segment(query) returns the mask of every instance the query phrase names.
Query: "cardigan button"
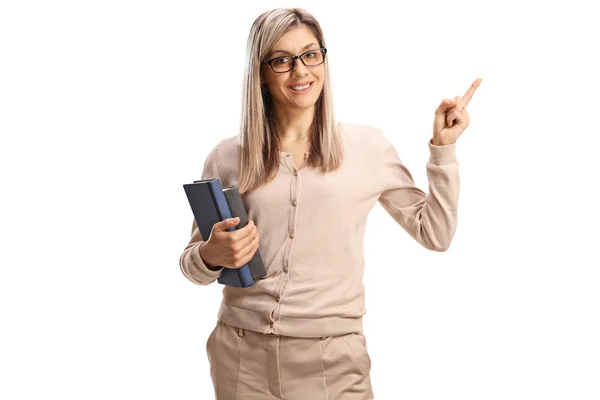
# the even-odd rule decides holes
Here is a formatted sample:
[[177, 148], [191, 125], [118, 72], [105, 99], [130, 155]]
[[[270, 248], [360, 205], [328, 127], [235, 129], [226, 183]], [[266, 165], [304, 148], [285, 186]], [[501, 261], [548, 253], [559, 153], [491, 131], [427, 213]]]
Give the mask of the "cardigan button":
[[294, 200], [293, 199], [292, 204], [294, 207], [297, 206], [297, 202], [298, 201]]
[[295, 235], [294, 236], [294, 232], [291, 232], [289, 236], [292, 240], [293, 239]]

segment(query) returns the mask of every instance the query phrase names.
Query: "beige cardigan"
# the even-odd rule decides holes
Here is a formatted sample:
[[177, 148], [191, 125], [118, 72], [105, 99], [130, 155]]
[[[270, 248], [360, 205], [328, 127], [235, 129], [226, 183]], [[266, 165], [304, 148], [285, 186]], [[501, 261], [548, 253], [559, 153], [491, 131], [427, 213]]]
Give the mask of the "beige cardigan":
[[[363, 274], [364, 269], [363, 240], [368, 213], [378, 201], [402, 228], [426, 249], [443, 252], [449, 247], [457, 225], [457, 209], [459, 193], [459, 170], [454, 145], [435, 146], [429, 141], [430, 158], [426, 166], [429, 185], [429, 194], [416, 187], [409, 171], [403, 164], [392, 144], [380, 130], [368, 125], [342, 122], [342, 138], [346, 152], [345, 161], [339, 170], [323, 174], [317, 168], [305, 167], [298, 170], [288, 152], [280, 152], [279, 171], [274, 180], [249, 193], [244, 200], [249, 219], [254, 220], [260, 235], [259, 249], [268, 275], [248, 288], [223, 287], [223, 297], [217, 318], [224, 323], [258, 332], [300, 337], [323, 337], [353, 332], [362, 333], [362, 317], [365, 313]], [[219, 178], [223, 186], [237, 184], [238, 135], [221, 140], [206, 157], [202, 179]], [[221, 272], [208, 269], [199, 255], [199, 247], [204, 241], [193, 221], [192, 235], [180, 258], [180, 267], [186, 278], [197, 285], [207, 285], [216, 281]]]

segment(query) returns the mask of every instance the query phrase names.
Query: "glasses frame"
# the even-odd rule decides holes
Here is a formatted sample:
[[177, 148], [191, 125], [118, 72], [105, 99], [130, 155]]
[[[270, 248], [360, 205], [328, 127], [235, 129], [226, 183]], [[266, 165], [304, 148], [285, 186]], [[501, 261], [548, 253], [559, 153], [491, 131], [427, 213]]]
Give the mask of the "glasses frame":
[[[267, 64], [270, 66], [274, 73], [285, 73], [290, 71], [294, 69], [296, 63], [296, 59], [300, 59], [304, 66], [309, 67], [309, 68], [323, 64], [325, 61], [325, 56], [328, 50], [324, 47], [316, 49], [310, 49], [306, 51], [299, 55], [292, 56], [290, 55], [284, 56], [280, 56], [264, 61], [263, 60], [263, 64]], [[310, 52], [315, 52], [320, 50], [323, 54], [323, 60], [321, 63], [312, 65], [307, 65], [301, 57]], [[272, 62], [278, 59], [284, 57], [288, 57], [292, 58], [292, 64], [291, 68], [285, 71], [275, 71], [274, 66], [273, 68]]]

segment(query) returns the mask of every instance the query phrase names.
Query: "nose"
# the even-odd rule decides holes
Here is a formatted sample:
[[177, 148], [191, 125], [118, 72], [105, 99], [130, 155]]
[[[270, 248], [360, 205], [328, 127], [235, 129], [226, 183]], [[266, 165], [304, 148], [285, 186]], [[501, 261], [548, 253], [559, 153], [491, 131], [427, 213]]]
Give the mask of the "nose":
[[298, 58], [299, 59], [294, 59], [294, 63], [291, 73], [300, 76], [305, 76], [308, 71], [308, 69], [300, 59]]

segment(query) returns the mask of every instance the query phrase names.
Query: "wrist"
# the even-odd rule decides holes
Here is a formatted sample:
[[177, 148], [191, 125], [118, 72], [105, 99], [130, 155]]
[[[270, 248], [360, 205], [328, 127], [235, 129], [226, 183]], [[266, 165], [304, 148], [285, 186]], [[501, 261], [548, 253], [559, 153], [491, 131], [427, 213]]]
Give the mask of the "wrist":
[[208, 269], [213, 270], [211, 271], [216, 271], [222, 268], [222, 267], [216, 265], [211, 262], [210, 254], [210, 248], [207, 249], [208, 244], [207, 242], [203, 242], [199, 247], [199, 253], [202, 260]]
[[444, 146], [449, 145], [455, 142], [449, 143], [445, 143], [431, 139], [430, 142], [432, 145], [437, 146]]

